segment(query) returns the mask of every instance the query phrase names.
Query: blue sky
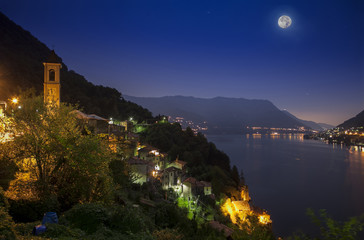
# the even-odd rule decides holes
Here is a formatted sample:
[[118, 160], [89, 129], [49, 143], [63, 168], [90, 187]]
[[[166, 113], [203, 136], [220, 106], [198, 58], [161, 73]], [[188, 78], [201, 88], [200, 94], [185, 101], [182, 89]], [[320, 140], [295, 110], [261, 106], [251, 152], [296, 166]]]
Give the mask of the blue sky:
[[[43, 1], [12, 0], [0, 3], [0, 11], [57, 52], [68, 67], [83, 75], [91, 82], [116, 88], [126, 95], [141, 96], [152, 96], [181, 95], [207, 98], [219, 96], [255, 99], [268, 99], [281, 109], [286, 109], [300, 118], [334, 124], [338, 124], [364, 110], [364, 75], [363, 48], [364, 36], [363, 2], [358, 0], [324, 0], [286, 1], [232, 0], [228, 1], [170, 0], [68, 1]], [[284, 29], [278, 28], [277, 21], [280, 15], [289, 15], [293, 22], [290, 28]]]

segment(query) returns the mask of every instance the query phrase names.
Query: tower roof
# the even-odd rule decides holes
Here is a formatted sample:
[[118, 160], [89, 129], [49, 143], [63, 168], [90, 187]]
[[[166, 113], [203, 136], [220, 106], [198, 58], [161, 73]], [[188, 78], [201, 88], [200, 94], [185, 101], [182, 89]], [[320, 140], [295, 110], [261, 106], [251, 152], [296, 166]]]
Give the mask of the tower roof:
[[54, 50], [51, 50], [51, 52], [47, 60], [45, 61], [48, 63], [61, 63], [61, 62], [60, 58], [56, 55]]

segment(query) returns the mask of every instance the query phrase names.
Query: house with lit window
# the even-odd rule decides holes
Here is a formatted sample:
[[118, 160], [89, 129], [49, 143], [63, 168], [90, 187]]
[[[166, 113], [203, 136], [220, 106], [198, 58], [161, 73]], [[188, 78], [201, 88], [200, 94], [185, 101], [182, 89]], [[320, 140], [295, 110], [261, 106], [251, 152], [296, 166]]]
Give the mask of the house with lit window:
[[212, 194], [212, 187], [210, 182], [202, 181], [199, 182], [203, 185], [204, 195], [207, 196], [208, 196]]
[[211, 183], [203, 181], [199, 181], [191, 176], [183, 181], [182, 188], [182, 196], [186, 199], [190, 200], [198, 197], [211, 195], [212, 192]]
[[180, 192], [182, 189], [183, 172], [181, 169], [174, 167], [168, 167], [161, 172], [161, 176], [162, 188], [166, 190], [170, 188], [172, 188], [175, 192], [180, 193]]
[[151, 161], [158, 161], [160, 157], [160, 154], [158, 149], [151, 146], [145, 146], [138, 149], [138, 157], [141, 159]]
[[140, 146], [137, 152], [137, 156], [141, 159], [146, 160], [153, 163], [156, 171], [159, 171], [165, 168], [168, 155], [165, 153], [161, 153], [158, 149], [151, 146], [142, 146], [141, 148]]

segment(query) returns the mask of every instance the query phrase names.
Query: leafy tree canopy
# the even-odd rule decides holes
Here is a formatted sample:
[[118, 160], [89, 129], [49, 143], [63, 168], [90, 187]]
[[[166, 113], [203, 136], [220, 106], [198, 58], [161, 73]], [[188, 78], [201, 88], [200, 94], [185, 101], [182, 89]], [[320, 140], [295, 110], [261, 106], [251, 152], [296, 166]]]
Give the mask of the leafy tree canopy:
[[0, 155], [2, 159], [13, 161], [19, 168], [16, 178], [10, 185], [8, 191], [9, 197], [14, 199], [21, 198], [47, 198], [51, 196], [56, 196], [59, 202], [68, 207], [79, 201], [83, 202], [100, 199], [105, 197], [111, 182], [108, 172], [108, 164], [112, 155], [106, 143], [96, 136], [83, 134], [83, 129], [73, 111], [74, 107], [63, 104], [59, 107], [44, 104], [42, 97], [36, 97], [31, 94], [20, 99], [22, 108], [20, 109], [15, 106], [8, 108], [8, 118], [4, 121], [7, 130], [14, 139], [2, 144]]

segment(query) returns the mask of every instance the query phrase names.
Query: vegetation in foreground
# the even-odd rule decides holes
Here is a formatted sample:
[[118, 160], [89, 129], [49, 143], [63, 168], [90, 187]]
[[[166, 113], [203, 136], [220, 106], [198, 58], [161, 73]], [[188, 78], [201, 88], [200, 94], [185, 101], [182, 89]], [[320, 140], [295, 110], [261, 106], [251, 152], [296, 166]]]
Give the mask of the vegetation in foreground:
[[[0, 143], [0, 172], [5, 173], [0, 175], [0, 239], [176, 239], [226, 239], [224, 232], [220, 232], [211, 226], [204, 216], [208, 212], [217, 221], [233, 229], [232, 239], [274, 239], [272, 232], [268, 226], [260, 224], [256, 215], [248, 216], [249, 220], [240, 225], [232, 223], [229, 217], [221, 213], [220, 206], [210, 199], [201, 199], [206, 207], [193, 212], [186, 208], [178, 205], [178, 199], [161, 188], [157, 180], [140, 185], [133, 183], [133, 176], [122, 155], [125, 150], [115, 152], [110, 149], [107, 140], [91, 134], [87, 129], [72, 113], [75, 108], [63, 104], [57, 109], [44, 105], [41, 97], [28, 96], [22, 99], [22, 108], [10, 107], [6, 118], [1, 119], [1, 132], [10, 133], [12, 140]], [[195, 136], [190, 129], [183, 131], [178, 124], [161, 123], [150, 126], [141, 134], [143, 141], [152, 144], [169, 153], [172, 158], [179, 157], [187, 161], [189, 174], [212, 183], [216, 200], [221, 203], [226, 197], [237, 198], [242, 181], [236, 167], [231, 168], [228, 157], [220, 151], [201, 134]], [[43, 214], [49, 211], [57, 212], [59, 216], [59, 224], [47, 224], [47, 231], [40, 236], [32, 236], [33, 227], [39, 224]], [[358, 221], [343, 226], [333, 225], [343, 231], [333, 231], [334, 237], [345, 233], [345, 239], [355, 239], [356, 234], [362, 227]], [[142, 203], [141, 198], [148, 198], [152, 204]], [[295, 239], [307, 239], [296, 236]]]

